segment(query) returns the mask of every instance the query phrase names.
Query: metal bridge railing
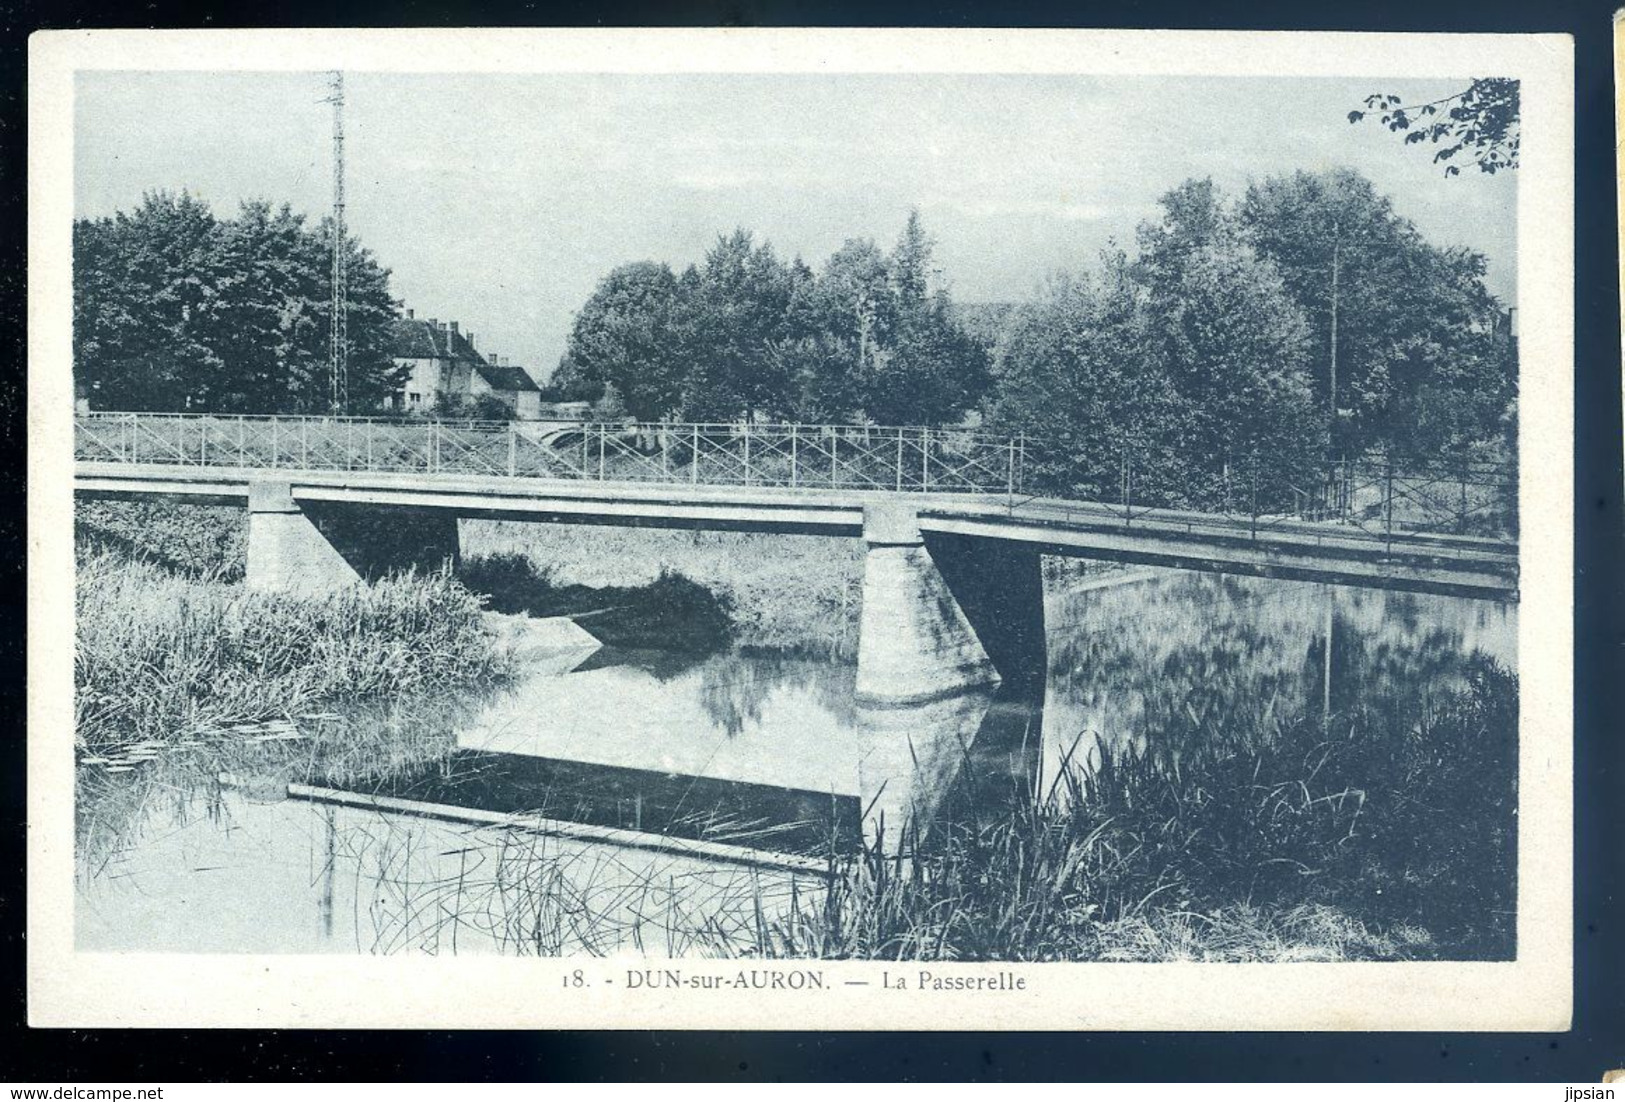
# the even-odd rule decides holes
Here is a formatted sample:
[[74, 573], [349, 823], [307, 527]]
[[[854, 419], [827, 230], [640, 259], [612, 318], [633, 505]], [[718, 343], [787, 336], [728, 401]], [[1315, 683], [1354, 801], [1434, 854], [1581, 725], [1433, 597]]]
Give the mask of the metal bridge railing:
[[836, 425], [415, 421], [363, 418], [195, 415], [91, 412], [76, 415], [75, 457], [87, 460], [266, 469], [405, 471], [616, 482], [688, 483], [702, 485], [999, 494], [1020, 492], [1020, 440], [965, 429]]
[[1074, 508], [1127, 527], [1151, 518], [1224, 524], [1254, 535], [1309, 524], [1336, 525], [1345, 536], [1391, 542], [1395, 537], [1470, 536], [1510, 545], [1517, 539], [1517, 472], [1507, 464], [1379, 456], [1319, 463], [1255, 454], [1203, 466], [1170, 449], [1043, 442], [967, 429], [800, 424], [440, 421], [342, 417], [304, 417], [93, 412], [76, 414], [75, 458], [109, 462], [263, 469], [413, 472], [608, 482], [999, 495], [1013, 508], [1030, 503], [1065, 512]]
[[1154, 518], [1163, 523], [1221, 522], [1254, 535], [1314, 525], [1336, 525], [1343, 537], [1391, 542], [1398, 538], [1469, 537], [1510, 548], [1516, 546], [1518, 530], [1516, 465], [1471, 459], [1431, 458], [1376, 454], [1321, 462], [1261, 453], [1232, 457], [1221, 463], [1196, 464], [1175, 449], [1144, 446], [1099, 449], [1089, 460], [1076, 451], [1028, 440], [1022, 481], [1027, 495], [1064, 502], [1087, 502], [1091, 511], [1107, 514], [1126, 527]]

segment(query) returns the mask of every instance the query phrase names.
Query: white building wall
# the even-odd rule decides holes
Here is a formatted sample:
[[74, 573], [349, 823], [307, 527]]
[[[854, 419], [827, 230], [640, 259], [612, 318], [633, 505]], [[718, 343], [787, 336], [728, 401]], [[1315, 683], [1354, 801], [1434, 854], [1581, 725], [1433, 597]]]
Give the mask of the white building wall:
[[445, 384], [442, 360], [426, 358], [402, 358], [396, 360], [397, 365], [409, 367], [411, 372], [401, 390], [399, 409], [408, 412], [421, 412], [430, 410], [438, 406]]

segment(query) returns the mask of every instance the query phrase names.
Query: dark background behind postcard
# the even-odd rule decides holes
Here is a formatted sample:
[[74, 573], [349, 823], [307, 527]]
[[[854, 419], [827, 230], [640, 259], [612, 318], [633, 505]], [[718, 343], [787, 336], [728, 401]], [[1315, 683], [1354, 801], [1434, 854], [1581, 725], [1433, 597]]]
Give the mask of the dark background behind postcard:
[[[0, 626], [0, 713], [9, 718], [0, 795], [0, 943], [6, 1036], [0, 1040], [0, 1080], [11, 1084], [323, 1078], [331, 1080], [730, 1079], [1430, 1080], [1598, 1080], [1607, 1068], [1625, 1066], [1625, 956], [1621, 946], [1622, 726], [1622, 648], [1621, 407], [1610, 4], [1575, 0], [1306, 4], [1301, 2], [1070, 4], [1030, 0], [991, 3], [809, 2], [802, 0], [626, 0], [468, 4], [364, 0], [343, 6], [294, 0], [277, 4], [153, 2], [140, 4], [56, 0], [50, 3], [2, 3], [0, 143], [5, 155], [0, 223], [0, 342], [8, 368], [0, 376], [0, 568], [4, 581]], [[1576, 857], [1574, 1029], [1559, 1035], [918, 1034], [506, 1033], [27, 1031], [24, 984], [24, 705], [25, 255], [24, 89], [27, 33], [39, 28], [330, 26], [341, 16], [345, 25], [1037, 26], [1569, 33], [1576, 38], [1576, 668]]]

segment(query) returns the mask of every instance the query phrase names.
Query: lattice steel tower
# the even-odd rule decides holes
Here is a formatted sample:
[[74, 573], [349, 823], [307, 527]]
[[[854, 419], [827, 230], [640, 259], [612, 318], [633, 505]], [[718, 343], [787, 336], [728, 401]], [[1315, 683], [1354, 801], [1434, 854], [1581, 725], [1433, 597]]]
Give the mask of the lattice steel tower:
[[333, 183], [330, 360], [331, 405], [334, 413], [343, 412], [348, 399], [347, 346], [347, 263], [345, 209], [344, 129], [344, 82], [341, 70], [330, 73], [328, 102], [333, 106]]

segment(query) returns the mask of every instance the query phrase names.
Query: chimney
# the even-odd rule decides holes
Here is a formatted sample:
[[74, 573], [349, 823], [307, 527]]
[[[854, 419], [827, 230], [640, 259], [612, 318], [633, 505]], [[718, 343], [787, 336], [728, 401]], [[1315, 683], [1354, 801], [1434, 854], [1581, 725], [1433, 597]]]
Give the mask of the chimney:
[[449, 322], [449, 330], [454, 336], [459, 334], [459, 323], [456, 321]]
[[431, 328], [439, 329], [439, 323], [437, 319], [433, 318], [429, 318], [428, 323]]
[[412, 320], [414, 317], [414, 312], [413, 308], [406, 308], [406, 316], [407, 320]]

